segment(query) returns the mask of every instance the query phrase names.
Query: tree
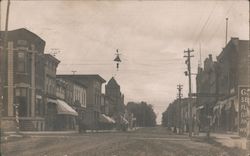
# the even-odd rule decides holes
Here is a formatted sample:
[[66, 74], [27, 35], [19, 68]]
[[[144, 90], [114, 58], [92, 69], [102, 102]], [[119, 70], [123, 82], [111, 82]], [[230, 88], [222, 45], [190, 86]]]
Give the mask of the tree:
[[136, 119], [136, 125], [140, 127], [152, 127], [156, 125], [156, 115], [151, 104], [147, 104], [146, 102], [142, 102], [138, 103], [134, 102], [128, 102], [127, 106], [126, 106], [128, 111], [134, 114], [134, 116]]

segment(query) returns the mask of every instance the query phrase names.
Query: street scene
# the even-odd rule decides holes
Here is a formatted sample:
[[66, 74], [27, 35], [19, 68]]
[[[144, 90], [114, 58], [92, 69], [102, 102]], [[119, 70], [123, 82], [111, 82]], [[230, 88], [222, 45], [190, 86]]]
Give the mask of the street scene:
[[0, 156], [250, 156], [250, 78], [249, 11], [250, 5], [249, 1], [129, 1], [73, 1], [63, 0], [51, 1], [1, 0], [0, 5], [0, 82], [1, 86], [0, 95]]

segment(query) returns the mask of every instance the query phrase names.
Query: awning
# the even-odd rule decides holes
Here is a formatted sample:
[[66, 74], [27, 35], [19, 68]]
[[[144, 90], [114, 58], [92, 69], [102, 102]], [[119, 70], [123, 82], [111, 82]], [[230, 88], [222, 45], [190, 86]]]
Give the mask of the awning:
[[231, 109], [231, 102], [228, 101], [228, 102], [225, 107], [225, 110], [227, 110]]
[[58, 114], [62, 114], [69, 115], [78, 116], [78, 113], [73, 109], [64, 101], [57, 99], [57, 108]]
[[42, 96], [40, 95], [36, 95], [36, 99], [42, 99]]
[[204, 107], [204, 105], [200, 105], [202, 106], [197, 107], [197, 110], [203, 109]]
[[49, 98], [47, 100], [48, 103], [52, 103], [57, 104], [57, 100]]
[[218, 110], [220, 110], [220, 105], [215, 105], [217, 106], [214, 106], [213, 110], [214, 112]]
[[115, 123], [115, 121], [111, 118], [110, 117], [105, 115], [106, 114], [101, 114], [100, 117], [99, 121], [105, 123]]

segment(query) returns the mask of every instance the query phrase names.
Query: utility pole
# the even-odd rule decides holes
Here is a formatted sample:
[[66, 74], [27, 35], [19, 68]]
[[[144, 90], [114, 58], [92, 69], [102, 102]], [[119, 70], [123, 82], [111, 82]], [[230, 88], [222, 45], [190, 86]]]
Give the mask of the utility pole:
[[195, 57], [192, 55], [191, 56], [191, 52], [194, 52], [194, 50], [192, 50], [188, 49], [187, 51], [183, 50], [185, 51], [183, 52], [188, 54], [183, 57], [185, 57], [188, 59], [184, 62], [187, 64], [187, 70], [189, 71], [185, 71], [185, 75], [188, 76], [189, 82], [189, 87], [188, 100], [189, 116], [189, 137], [192, 137], [192, 97], [191, 93], [192, 95], [191, 84], [191, 74], [192, 76], [191, 71], [191, 57]]
[[[248, 113], [247, 128], [247, 139], [246, 148], [249, 155], [250, 153], [250, 103], [248, 100], [248, 107], [247, 109]], [[249, 48], [248, 53], [248, 86], [250, 83], [250, 44], [248, 44], [248, 50]], [[249, 3], [249, 14], [250, 12], [250, 1]], [[248, 94], [248, 99], [250, 99], [250, 94]], [[249, 25], [250, 23], [250, 15], [249, 17]], [[249, 30], [249, 34], [250, 36], [250, 32]], [[250, 26], [249, 29], [250, 31]]]
[[179, 84], [178, 86], [177, 84], [178, 96], [177, 94], [178, 98], [178, 112], [177, 110], [178, 114], [179, 121], [178, 122], [179, 133], [180, 135], [183, 131], [182, 121], [181, 108], [181, 99], [183, 95], [182, 94], [182, 89], [183, 85]]
[[225, 47], [227, 44], [227, 39], [228, 27], [228, 18], [226, 18], [226, 34]]
[[[2, 128], [3, 130], [2, 123], [2, 118], [3, 114], [4, 102], [6, 102], [4, 97], [6, 78], [6, 62], [8, 39], [8, 28], [9, 14], [10, 4], [10, 0], [8, 0], [7, 7], [6, 17], [5, 26], [5, 31], [3, 35], [1, 32], [1, 36], [0, 38], [4, 40], [1, 40], [2, 44], [1, 42], [0, 44], [4, 47], [0, 48], [1, 56], [1, 86], [0, 103], [0, 138], [2, 135]], [[0, 155], [2, 154], [2, 150], [0, 145]], [[2, 1], [0, 0], [0, 4]], [[0, 20], [2, 20], [1, 18]]]

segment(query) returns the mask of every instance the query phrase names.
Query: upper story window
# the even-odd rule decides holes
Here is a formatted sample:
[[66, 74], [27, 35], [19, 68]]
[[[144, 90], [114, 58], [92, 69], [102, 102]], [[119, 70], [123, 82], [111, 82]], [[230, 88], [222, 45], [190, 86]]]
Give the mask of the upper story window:
[[26, 53], [24, 52], [18, 52], [17, 55], [17, 70], [18, 72], [22, 72], [22, 73], [26, 72]]
[[17, 44], [21, 46], [26, 46], [27, 45], [27, 41], [25, 40], [19, 40], [18, 39]]
[[17, 95], [15, 96], [20, 96], [25, 97], [27, 95], [27, 91], [26, 88], [16, 88], [15, 94]]

